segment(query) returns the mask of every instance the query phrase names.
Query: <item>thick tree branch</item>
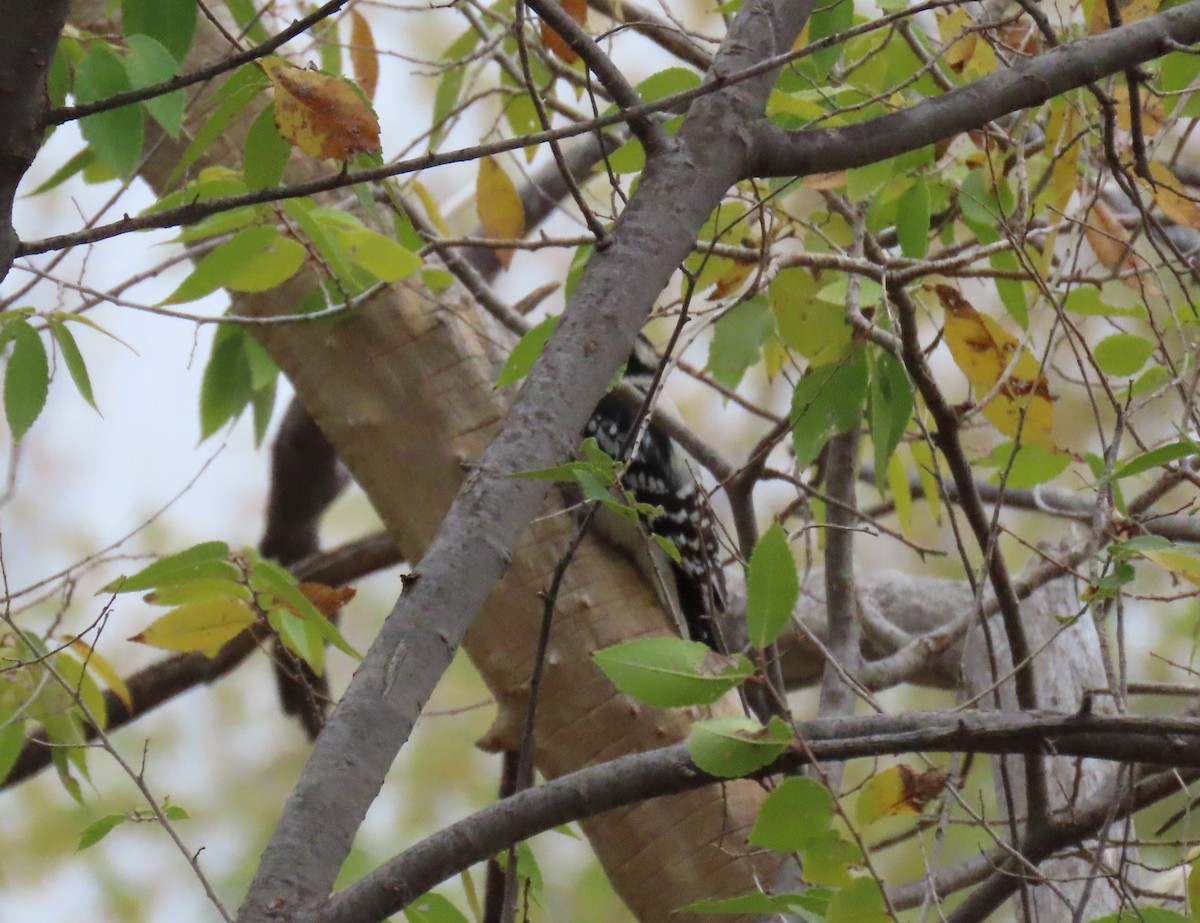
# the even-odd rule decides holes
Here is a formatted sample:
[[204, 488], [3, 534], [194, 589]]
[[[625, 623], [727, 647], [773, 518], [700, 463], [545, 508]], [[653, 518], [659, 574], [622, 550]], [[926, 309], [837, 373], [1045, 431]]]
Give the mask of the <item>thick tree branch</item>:
[[12, 212], [18, 186], [43, 141], [40, 120], [46, 101], [46, 80], [56, 45], [70, 6], [66, 0], [49, 0], [43, 3], [31, 4], [18, 0], [0, 0], [0, 21], [5, 25], [0, 31], [0, 281], [6, 277], [18, 249], [18, 236], [12, 224]]
[[[704, 220], [745, 168], [747, 151], [741, 142], [748, 119], [761, 112], [774, 77], [769, 73], [697, 101], [685, 121], [677, 140], [649, 164], [638, 191], [614, 228], [611, 246], [596, 254], [585, 270], [560, 323], [511, 408], [500, 433], [473, 468], [416, 571], [416, 577], [387, 620], [322, 733], [263, 858], [240, 914], [241, 920], [266, 920], [310, 906], [328, 894], [355, 834], [386, 773], [488, 592], [503, 574], [516, 541], [542, 506], [546, 485], [512, 476], [522, 471], [554, 464], [566, 457], [618, 366], [626, 359], [656, 297], [690, 249]], [[715, 65], [720, 71], [736, 71], [789, 48], [811, 10], [811, 3], [753, 0], [739, 11]]]
[[[631, 755], [584, 769], [501, 801], [430, 836], [333, 897], [307, 919], [335, 923], [382, 919], [395, 913], [440, 882], [520, 841], [555, 827], [642, 800], [668, 795], [722, 782], [696, 767], [683, 744], [651, 752]], [[1157, 719], [1073, 715], [1067, 716], [966, 712], [958, 714], [918, 713], [813, 720], [798, 723], [797, 732], [806, 743], [755, 775], [761, 777], [797, 770], [813, 758], [823, 763], [862, 757], [924, 752], [1015, 753], [1037, 752], [1200, 770], [1200, 719]], [[1068, 826], [1072, 836], [1048, 836], [1036, 862], [1094, 832], [1100, 819], [1093, 804], [1084, 807]]]
[[1177, 45], [1191, 45], [1200, 40], [1200, 0], [1194, 0], [1155, 16], [1064, 45], [902, 111], [842, 127], [788, 132], [764, 120], [754, 125], [754, 155], [749, 177], [802, 176], [867, 165], [935, 143], [1013, 112], [1041, 105], [1051, 98], [1165, 54]]

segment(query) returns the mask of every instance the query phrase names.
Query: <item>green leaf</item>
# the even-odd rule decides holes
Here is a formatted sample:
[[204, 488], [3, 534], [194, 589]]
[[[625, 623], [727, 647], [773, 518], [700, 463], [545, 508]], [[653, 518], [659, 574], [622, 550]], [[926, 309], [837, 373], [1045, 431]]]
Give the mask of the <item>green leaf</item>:
[[150, 36], [163, 46], [177, 61], [182, 62], [191, 44], [196, 24], [197, 9], [196, 0], [123, 0], [121, 21], [127, 36], [143, 35]]
[[215, 96], [222, 101], [205, 119], [168, 179], [167, 186], [173, 186], [185, 172], [207, 149], [216, 139], [225, 133], [233, 119], [252, 101], [260, 97], [268, 79], [254, 64], [247, 64], [235, 71]]
[[828, 439], [838, 433], [846, 431], [860, 421], [867, 392], [867, 372], [863, 351], [858, 349], [842, 362], [813, 368], [795, 385], [790, 418], [797, 466], [803, 468], [815, 460]]
[[369, 229], [363, 228], [343, 232], [337, 235], [350, 261], [383, 282], [391, 283], [405, 278], [420, 269], [423, 264], [421, 257], [394, 240]]
[[245, 334], [237, 326], [221, 325], [214, 337], [212, 351], [202, 379], [200, 399], [201, 440], [207, 439], [228, 421], [235, 419], [251, 399], [251, 372], [244, 345]]
[[4, 401], [6, 418], [14, 440], [19, 441], [28, 431], [43, 409], [48, 394], [49, 378], [49, 365], [46, 350], [39, 335], [27, 321], [21, 317], [6, 324], [5, 333], [13, 339], [13, 348], [7, 364], [4, 383]]
[[775, 324], [771, 308], [766, 298], [756, 295], [736, 305], [719, 318], [714, 326], [714, 333], [710, 346], [707, 367], [717, 381], [730, 388], [736, 388], [740, 383], [745, 371], [761, 359], [763, 342], [774, 332]]
[[871, 878], [860, 878], [852, 881], [832, 894], [824, 923], [891, 923], [892, 917], [888, 914], [881, 891], [877, 882]]
[[327, 217], [323, 211], [313, 207], [310, 201], [292, 198], [284, 203], [284, 209], [288, 216], [300, 226], [320, 255], [328, 264], [334, 275], [344, 285], [353, 284], [355, 270], [346, 253], [345, 248], [321, 218]]
[[695, 71], [684, 67], [676, 66], [666, 68], [648, 77], [636, 86], [645, 103], [697, 88], [701, 82], [701, 76]]
[[541, 321], [521, 337], [507, 358], [496, 380], [495, 387], [500, 388], [515, 383], [527, 375], [532, 366], [541, 353], [550, 336], [557, 327], [559, 316], [550, 316]]
[[755, 892], [730, 898], [701, 900], [679, 908], [679, 912], [703, 914], [720, 914], [746, 916], [772, 916], [778, 914], [797, 914], [810, 923], [819, 923], [823, 918], [828, 905], [828, 891], [813, 888], [801, 893], [790, 893], [770, 894]]
[[853, 202], [871, 201], [888, 185], [896, 171], [896, 158], [890, 158], [860, 167], [847, 170], [846, 177], [847, 196]]
[[277, 379], [280, 370], [274, 360], [263, 346], [252, 336], [246, 335], [242, 339], [251, 375], [250, 380], [251, 388], [256, 391], [270, 387]]
[[881, 350], [872, 354], [868, 418], [871, 438], [874, 448], [874, 461], [877, 478], [882, 483], [890, 459], [903, 436], [913, 412], [912, 388], [902, 363], [892, 355]]
[[100, 841], [119, 825], [127, 821], [128, 817], [123, 814], [108, 814], [90, 824], [81, 832], [76, 849], [77, 852], [86, 849]]
[[21, 753], [25, 742], [25, 734], [24, 721], [19, 719], [13, 719], [10, 715], [0, 727], [0, 784], [7, 778]]
[[1071, 461], [1071, 456], [1068, 452], [1055, 451], [1033, 444], [1022, 444], [1018, 450], [1013, 442], [1007, 441], [994, 448], [988, 458], [980, 463], [984, 467], [995, 467], [998, 471], [989, 478], [989, 482], [998, 484], [1004, 475], [1004, 484], [1011, 488], [1029, 488], [1051, 480], [1065, 470]]
[[1139, 455], [1114, 470], [1110, 478], [1103, 479], [1101, 483], [1111, 480], [1115, 481], [1142, 473], [1156, 467], [1200, 453], [1200, 446], [1189, 440], [1184, 440], [1162, 446]]
[[586, 244], [578, 247], [573, 255], [566, 277], [564, 287], [564, 293], [567, 300], [571, 297], [585, 267], [590, 260], [594, 252], [594, 245]]
[[58, 347], [64, 363], [79, 393], [88, 404], [98, 411], [86, 365], [72, 333], [61, 320], [52, 317], [47, 320], [49, 329]]
[[753, 665], [742, 655], [721, 655], [696, 642], [672, 637], [658, 637], [631, 640], [593, 653], [593, 660], [622, 692], [650, 705], [663, 708], [711, 704], [753, 674]]
[[1103, 299], [1103, 292], [1093, 286], [1081, 286], [1072, 290], [1063, 302], [1063, 307], [1065, 311], [1082, 315], [1141, 317], [1146, 313], [1144, 306], [1121, 307], [1106, 303]]
[[[854, 7], [852, 0], [835, 0], [833, 2], [817, 6], [809, 21], [808, 40], [812, 43], [847, 29], [853, 25]], [[815, 79], [818, 84], [823, 84], [833, 66], [841, 56], [845, 47], [843, 42], [832, 47], [821, 50], [798, 62], [799, 68]]]
[[59, 653], [53, 659], [55, 669], [66, 685], [73, 702], [80, 712], [80, 716], [102, 728], [107, 724], [107, 706], [102, 690], [81, 661], [66, 653]]
[[280, 133], [276, 124], [274, 103], [269, 103], [255, 119], [247, 133], [244, 145], [243, 162], [243, 173], [248, 189], [257, 189], [275, 186], [281, 181], [291, 152], [291, 145]]
[[517, 872], [522, 884], [522, 891], [527, 883], [530, 896], [534, 903], [541, 905], [544, 892], [544, 882], [541, 870], [532, 849], [526, 841], [520, 841], [516, 844], [517, 864]]
[[796, 565], [790, 549], [784, 528], [776, 521], [759, 539], [750, 558], [746, 581], [746, 614], [750, 643], [758, 648], [764, 648], [773, 642], [788, 624], [799, 596], [799, 582]]
[[1109, 376], [1128, 377], [1139, 372], [1153, 353], [1155, 346], [1150, 340], [1136, 335], [1123, 333], [1108, 336], [1093, 347], [1093, 355], [1100, 370]]
[[256, 446], [260, 446], [267, 432], [272, 416], [275, 403], [278, 379], [278, 372], [267, 385], [252, 389], [251, 403]]
[[[223, 167], [212, 167], [201, 170], [196, 181], [187, 183], [181, 188], [160, 198], [151, 206], [144, 210], [143, 214], [150, 214], [167, 208], [245, 193], [247, 188], [241, 176]], [[204, 220], [196, 226], [204, 224]]]
[[446, 66], [435, 92], [432, 121], [428, 149], [433, 150], [439, 144], [448, 127], [447, 120], [458, 104], [468, 65], [463, 59], [470, 55], [480, 40], [480, 35], [473, 26], [468, 28], [451, 43], [441, 57]]
[[409, 923], [470, 923], [465, 916], [448, 898], [434, 892], [430, 892], [423, 895], [409, 905], [404, 910], [404, 914]]
[[693, 725], [686, 742], [689, 753], [698, 767], [711, 775], [728, 778], [745, 776], [774, 762], [794, 740], [791, 728], [779, 716], [773, 716], [768, 726], [764, 727], [755, 720], [747, 717], [730, 717], [697, 722]]
[[153, 605], [168, 606], [177, 606], [189, 603], [206, 602], [214, 599], [233, 598], [248, 602], [253, 601], [253, 594], [243, 582], [223, 577], [205, 577], [159, 586], [144, 597], [144, 601]]
[[257, 44], [265, 42], [268, 36], [264, 24], [264, 18], [256, 0], [224, 0], [225, 6], [234, 17], [240, 29], [244, 30], [246, 36], [252, 43]]
[[243, 229], [201, 258], [191, 273], [162, 304], [166, 305], [183, 303], [199, 299], [224, 286], [232, 287], [231, 283], [243, 273], [252, 273], [252, 268], [267, 252], [280, 236], [275, 226], [259, 225]]
[[268, 612], [269, 623], [286, 647], [302, 659], [318, 677], [324, 676], [325, 648], [320, 635], [311, 621], [281, 607], [275, 607]]
[[[143, 116], [139, 106], [123, 106], [86, 116], [80, 120], [80, 130], [100, 162], [112, 169], [116, 175], [126, 179], [132, 176], [141, 155], [143, 144]], [[131, 89], [129, 78], [121, 61], [106, 43], [97, 41], [92, 43], [76, 70], [75, 95], [79, 103], [96, 102]]]
[[901, 249], [904, 256], [916, 259], [922, 259], [927, 252], [930, 223], [930, 195], [928, 185], [924, 178], [920, 177], [902, 195], [897, 207], [896, 230]]
[[[179, 70], [176, 58], [157, 40], [147, 35], [136, 34], [128, 37], [127, 42], [130, 53], [124, 57], [123, 64], [131, 86], [137, 89], [162, 83], [177, 75]], [[145, 100], [141, 104], [172, 140], [178, 137], [182, 128], [186, 102], [184, 91], [181, 89]]]
[[822, 835], [833, 821], [833, 800], [827, 789], [815, 780], [799, 777], [791, 777], [784, 780], [764, 799], [749, 837], [749, 843], [777, 851], [790, 852], [804, 850], [815, 841], [824, 839]]
[[215, 214], [192, 225], [181, 229], [175, 240], [179, 242], [188, 242], [200, 240], [213, 236], [224, 235], [237, 230], [259, 219], [261, 214], [258, 207], [249, 206]]
[[160, 559], [130, 576], [121, 576], [102, 587], [99, 593], [124, 593], [142, 591], [198, 580], [213, 579], [239, 580], [241, 573], [232, 563], [226, 560], [230, 548], [225, 542], [211, 541], [196, 545], [177, 553]]
[[[1002, 303], [1009, 314], [1024, 331], [1029, 328], [1028, 308], [1025, 286], [1021, 281], [1014, 279], [996, 278], [996, 287]], [[1009, 250], [993, 253], [990, 258], [991, 265], [996, 269], [1018, 271], [1023, 268], [1015, 253]]]
[[814, 366], [827, 364], [841, 359], [848, 354], [852, 339], [852, 329], [847, 321], [843, 298], [836, 303], [817, 299], [814, 281], [808, 270], [800, 268], [783, 269], [769, 284], [768, 297], [775, 315], [776, 326], [781, 338], [788, 348], [807, 359]]
[[88, 146], [74, 155], [61, 167], [52, 173], [50, 177], [27, 195], [35, 196], [54, 189], [73, 176], [83, 171], [95, 162], [95, 152], [92, 147]]
[[306, 252], [302, 244], [293, 239], [278, 234], [260, 251], [250, 263], [227, 280], [225, 287], [232, 291], [245, 292], [261, 292], [274, 288], [293, 276], [304, 264]]
[[260, 560], [253, 565], [250, 579], [251, 585], [257, 592], [269, 594], [288, 604], [298, 617], [312, 622], [326, 640], [343, 652], [357, 659], [361, 659], [361, 655], [345, 641], [333, 623], [320, 612], [298, 587], [294, 578], [288, 571], [271, 561]]

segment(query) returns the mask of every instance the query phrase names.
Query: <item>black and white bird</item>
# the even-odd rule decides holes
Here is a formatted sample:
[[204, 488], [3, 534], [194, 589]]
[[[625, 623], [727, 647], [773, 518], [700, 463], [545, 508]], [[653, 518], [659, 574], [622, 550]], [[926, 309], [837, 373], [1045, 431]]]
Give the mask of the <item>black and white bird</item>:
[[[594, 437], [602, 450], [615, 459], [626, 459], [620, 482], [633, 499], [662, 511], [642, 517], [646, 529], [672, 542], [679, 553], [679, 560], [652, 561], [662, 579], [655, 584], [666, 584], [667, 604], [676, 610], [688, 637], [719, 651], [720, 644], [714, 618], [726, 608], [726, 592], [716, 520], [705, 493], [688, 465], [685, 450], [652, 422], [643, 429], [632, 445], [628, 444], [639, 417], [639, 408], [619, 395], [609, 393], [602, 398], [584, 430], [584, 437]], [[646, 395], [651, 387], [659, 360], [650, 344], [640, 338], [629, 360], [622, 381]]]

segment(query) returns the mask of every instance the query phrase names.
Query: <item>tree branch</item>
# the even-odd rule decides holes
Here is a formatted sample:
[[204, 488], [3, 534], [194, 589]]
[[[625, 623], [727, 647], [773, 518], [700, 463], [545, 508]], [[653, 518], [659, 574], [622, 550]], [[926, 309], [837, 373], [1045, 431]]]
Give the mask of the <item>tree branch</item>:
[[1200, 40], [1200, 0], [1193, 0], [1155, 16], [1067, 44], [896, 113], [837, 128], [786, 131], [762, 119], [754, 127], [753, 158], [748, 176], [760, 177], [802, 176], [868, 165], [979, 127], [1008, 113], [1038, 106], [1051, 98], [1162, 55], [1179, 45], [1191, 45]]
[[[339, 923], [386, 918], [444, 880], [522, 840], [555, 827], [650, 798], [660, 797], [726, 781], [702, 772], [691, 760], [683, 744], [594, 765], [507, 798], [426, 838], [339, 893], [303, 920]], [[1035, 752], [1200, 770], [1200, 720], [1188, 718], [1162, 719], [965, 712], [955, 715], [934, 712], [811, 720], [797, 724], [798, 735], [806, 743], [753, 776], [759, 778], [797, 770], [813, 759], [823, 762], [916, 752], [958, 752], [1004, 754]], [[1034, 863], [1094, 832], [1099, 819], [1092, 804], [1066, 826], [1071, 835], [1048, 836]], [[1100, 804], [1107, 815], [1109, 803]]]

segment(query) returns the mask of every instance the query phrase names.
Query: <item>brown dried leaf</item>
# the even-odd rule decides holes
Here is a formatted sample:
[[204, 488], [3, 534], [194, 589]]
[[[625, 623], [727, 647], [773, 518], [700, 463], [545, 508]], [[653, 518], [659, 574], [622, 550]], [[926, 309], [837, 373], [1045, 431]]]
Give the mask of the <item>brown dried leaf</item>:
[[379, 62], [377, 49], [369, 22], [357, 9], [352, 9], [351, 14], [350, 58], [355, 79], [369, 100], [374, 101], [378, 82]]
[[314, 157], [347, 161], [360, 152], [375, 152], [379, 150], [379, 122], [371, 107], [350, 84], [342, 78], [294, 67], [277, 57], [267, 57], [260, 62], [260, 66], [270, 79], [275, 91], [275, 118], [281, 134], [302, 151]]
[[[576, 53], [557, 31], [542, 21], [541, 26], [541, 35], [543, 43], [555, 56], [568, 65], [574, 64], [578, 57]], [[582, 27], [586, 25], [587, 11], [587, 0], [559, 0], [561, 8], [577, 23]]]
[[305, 597], [327, 618], [331, 618], [356, 595], [356, 590], [351, 587], [333, 587], [319, 582], [301, 582], [298, 587]]

